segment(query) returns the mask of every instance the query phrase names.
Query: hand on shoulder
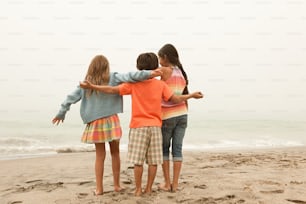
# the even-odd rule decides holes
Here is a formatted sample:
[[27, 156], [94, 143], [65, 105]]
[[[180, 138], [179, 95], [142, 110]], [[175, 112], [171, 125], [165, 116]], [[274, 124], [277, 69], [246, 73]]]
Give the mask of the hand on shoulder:
[[81, 88], [86, 89], [90, 89], [92, 86], [92, 84], [87, 80], [82, 81], [84, 82], [79, 82]]
[[161, 69], [160, 68], [156, 68], [156, 69], [151, 71], [151, 73], [150, 77], [152, 78], [160, 76], [162, 76], [163, 73]]

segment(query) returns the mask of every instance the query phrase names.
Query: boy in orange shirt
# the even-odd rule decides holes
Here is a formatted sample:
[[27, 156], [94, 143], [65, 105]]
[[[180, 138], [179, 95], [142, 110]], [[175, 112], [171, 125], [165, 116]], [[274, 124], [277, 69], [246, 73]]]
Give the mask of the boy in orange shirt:
[[[161, 114], [161, 103], [162, 99], [176, 103], [184, 101], [190, 98], [201, 98], [204, 96], [199, 92], [195, 92], [191, 94], [178, 96], [174, 94], [165, 82], [153, 78], [145, 81], [134, 83], [124, 83], [118, 86], [106, 86], [94, 85], [86, 81], [80, 83], [81, 88], [88, 88], [108, 93], [124, 95], [131, 95], [132, 99], [132, 115], [130, 125], [128, 152], [128, 161], [134, 164], [134, 173], [136, 188], [135, 195], [139, 197], [142, 193], [142, 182], [143, 166], [144, 160], [148, 165], [148, 175], [147, 184], [144, 192], [150, 194], [152, 191], [152, 187], [156, 174], [158, 165], [163, 163], [162, 146], [162, 138], [161, 127], [162, 123]], [[143, 53], [138, 56], [137, 61], [137, 68], [140, 70], [155, 70], [158, 66], [158, 57], [153, 53]]]

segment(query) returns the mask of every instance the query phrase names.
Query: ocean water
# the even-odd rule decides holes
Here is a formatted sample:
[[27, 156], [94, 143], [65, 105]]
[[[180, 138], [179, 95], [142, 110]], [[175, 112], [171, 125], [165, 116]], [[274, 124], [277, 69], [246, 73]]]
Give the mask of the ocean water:
[[[288, 121], [266, 120], [203, 120], [201, 115], [189, 114], [188, 127], [185, 135], [183, 147], [184, 150], [205, 151], [223, 149], [264, 148], [283, 147], [306, 146], [306, 123], [302, 121]], [[47, 121], [43, 121], [39, 124], [28, 121], [1, 121], [0, 126], [1, 131], [0, 140], [0, 159], [12, 159], [16, 158], [40, 156], [52, 154], [71, 152], [94, 151], [94, 146], [90, 144], [86, 144], [79, 142], [85, 125], [79, 120], [68, 120], [58, 126], [52, 125], [51, 118]], [[129, 113], [119, 114], [123, 131], [123, 136], [121, 140], [121, 150], [126, 152], [128, 141], [128, 133]]]
[[[79, 116], [78, 105], [72, 107], [63, 125], [54, 126], [51, 122], [65, 96], [73, 90], [80, 80], [83, 80], [90, 62], [95, 55], [104, 54], [110, 62], [111, 71], [124, 72], [136, 70], [136, 57], [143, 52], [157, 52], [166, 43], [174, 44], [178, 50], [181, 62], [188, 75], [190, 91], [202, 91], [205, 95], [204, 100], [191, 102], [188, 126], [183, 145], [184, 150], [206, 150], [228, 148], [251, 148], [301, 146], [306, 144], [306, 78], [305, 41], [306, 31], [305, 20], [305, 3], [301, 1], [138, 1], [53, 1], [4, 1], [0, 2], [1, 11], [0, 80], [1, 95], [0, 110], [0, 159], [37, 156], [61, 152], [88, 151], [93, 150], [93, 145], [87, 145], [80, 142], [84, 126]], [[124, 134], [121, 141], [121, 149], [126, 152], [128, 140], [129, 104], [125, 102], [125, 112], [120, 116]], [[171, 15], [163, 15], [171, 11]]]

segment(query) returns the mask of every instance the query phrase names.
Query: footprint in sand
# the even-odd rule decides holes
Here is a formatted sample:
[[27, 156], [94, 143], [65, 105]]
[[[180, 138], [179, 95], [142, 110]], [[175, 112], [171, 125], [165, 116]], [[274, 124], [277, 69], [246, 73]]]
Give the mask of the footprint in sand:
[[287, 199], [287, 201], [299, 204], [306, 204], [306, 201], [298, 200], [291, 199]]
[[214, 199], [216, 200], [221, 200], [222, 201], [234, 199], [236, 196], [234, 195], [228, 195], [218, 198]]
[[261, 193], [268, 194], [277, 194], [284, 193], [284, 190], [278, 189], [280, 190], [276, 190], [264, 191], [260, 191]]
[[29, 192], [29, 191], [37, 189], [40, 190], [48, 192], [50, 192], [58, 188], [63, 187], [63, 182], [51, 183], [43, 183], [39, 182], [41, 183], [37, 183], [26, 187], [22, 186], [15, 189], [15, 192]]
[[262, 180], [264, 181], [259, 181], [259, 183], [268, 185], [272, 185], [281, 186], [281, 184], [277, 182], [266, 180]]
[[24, 202], [22, 201], [13, 201], [11, 202], [7, 203], [9, 204], [20, 204]]
[[206, 189], [208, 187], [204, 184], [200, 185], [197, 185], [193, 187], [195, 188], [202, 189]]
[[29, 183], [42, 182], [42, 180], [38, 179], [34, 180], [30, 180], [25, 182], [25, 183]]
[[71, 200], [69, 199], [58, 199], [60, 200], [56, 200], [55, 203], [58, 204], [64, 204], [71, 203]]
[[93, 181], [82, 181], [78, 182], [78, 185], [83, 185], [93, 183]]
[[209, 197], [203, 197], [199, 199], [193, 200], [195, 199], [186, 199], [181, 201], [185, 202], [188, 201], [188, 203], [193, 204], [211, 203], [225, 203], [223, 202], [230, 203], [237, 203], [235, 204], [245, 203], [245, 200], [241, 199], [239, 199], [234, 195], [225, 195], [225, 196], [217, 198]]
[[88, 193], [78, 193], [78, 198], [81, 199], [82, 199], [88, 196]]
[[266, 180], [263, 180], [259, 181], [259, 183], [265, 185], [263, 186], [264, 190], [259, 191], [260, 193], [267, 194], [279, 194], [284, 193], [284, 190], [282, 189], [277, 189], [282, 185], [279, 183], [274, 181]]
[[290, 181], [290, 184], [300, 185], [304, 183], [303, 182], [295, 181]]
[[121, 182], [124, 184], [128, 184], [126, 185], [131, 184], [134, 182], [130, 179], [126, 180]]

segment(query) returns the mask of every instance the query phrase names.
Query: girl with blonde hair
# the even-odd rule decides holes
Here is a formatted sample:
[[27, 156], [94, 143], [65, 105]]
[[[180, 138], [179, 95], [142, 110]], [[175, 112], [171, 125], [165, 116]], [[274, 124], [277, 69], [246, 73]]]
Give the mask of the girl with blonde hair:
[[[114, 187], [114, 191], [118, 192], [123, 189], [120, 185], [120, 163], [119, 142], [122, 135], [122, 132], [119, 119], [117, 114], [123, 112], [123, 97], [117, 94], [104, 94], [104, 93], [92, 90], [84, 90], [78, 86], [72, 93], [67, 96], [66, 100], [62, 103], [59, 111], [52, 122], [57, 125], [65, 120], [65, 116], [71, 105], [81, 101], [80, 114], [83, 121], [86, 126], [81, 141], [85, 143], [95, 144], [96, 155], [95, 166], [96, 186], [95, 195], [103, 195], [103, 183], [104, 163], [106, 154], [105, 147], [105, 143], [108, 142], [110, 146], [110, 151], [112, 159], [112, 166]], [[85, 79], [95, 85], [106, 85], [115, 86], [124, 82], [134, 82], [141, 81], [160, 75], [157, 71], [145, 71], [130, 72], [125, 74], [121, 74], [116, 72], [110, 72], [109, 63], [106, 57], [102, 55], [97, 55], [92, 60], [89, 66]]]

